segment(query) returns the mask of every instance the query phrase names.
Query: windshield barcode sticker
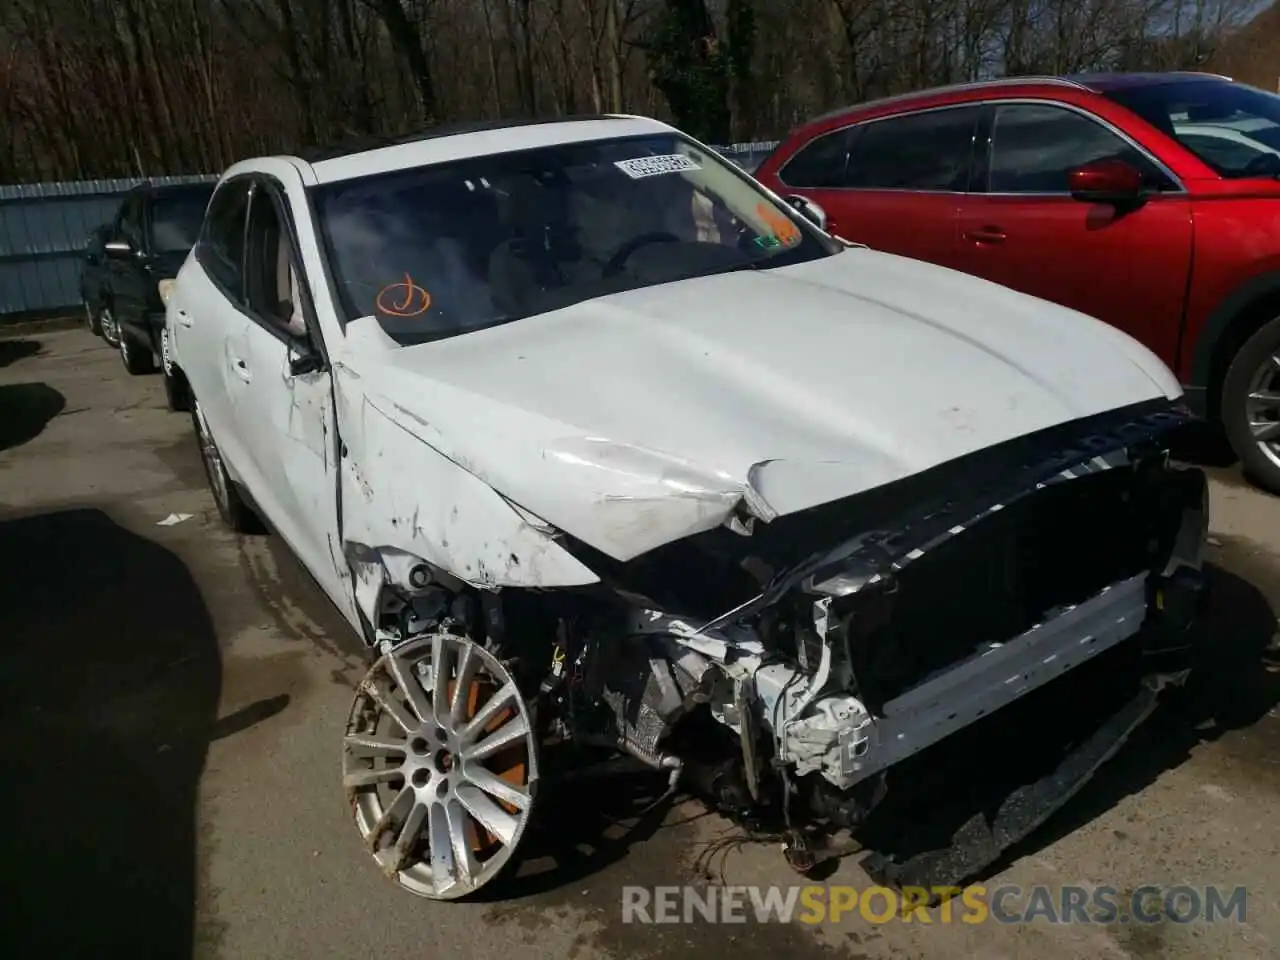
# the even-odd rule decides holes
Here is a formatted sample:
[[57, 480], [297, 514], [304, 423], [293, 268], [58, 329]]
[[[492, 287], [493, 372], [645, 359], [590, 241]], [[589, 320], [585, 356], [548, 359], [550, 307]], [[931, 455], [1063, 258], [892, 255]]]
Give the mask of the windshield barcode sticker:
[[681, 154], [661, 156], [650, 156], [615, 162], [615, 166], [634, 179], [680, 172], [701, 170], [701, 166], [688, 156]]

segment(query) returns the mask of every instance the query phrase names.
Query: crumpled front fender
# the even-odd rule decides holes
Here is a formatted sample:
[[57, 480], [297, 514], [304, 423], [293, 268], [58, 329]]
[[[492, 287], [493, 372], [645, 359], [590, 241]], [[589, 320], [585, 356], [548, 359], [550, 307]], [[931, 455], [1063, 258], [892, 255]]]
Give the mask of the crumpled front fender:
[[[341, 461], [344, 554], [361, 556], [361, 569], [355, 571], [358, 604], [372, 622], [373, 605], [383, 582], [402, 580], [408, 568], [403, 557], [418, 558], [439, 572], [483, 590], [507, 587], [543, 588], [580, 586], [597, 582], [597, 576], [554, 541], [555, 530], [508, 501], [487, 484], [439, 452], [383, 409], [360, 389], [359, 376], [339, 366], [342, 388], [338, 392], [343, 414], [343, 438], [347, 449]], [[379, 565], [375, 558], [385, 555], [397, 562]]]

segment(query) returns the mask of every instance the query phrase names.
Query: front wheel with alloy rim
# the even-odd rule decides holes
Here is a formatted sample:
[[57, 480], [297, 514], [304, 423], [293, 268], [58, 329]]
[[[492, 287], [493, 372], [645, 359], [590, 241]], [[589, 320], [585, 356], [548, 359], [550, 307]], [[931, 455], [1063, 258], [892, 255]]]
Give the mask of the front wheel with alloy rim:
[[1226, 435], [1235, 453], [1240, 459], [1246, 476], [1260, 487], [1280, 495], [1280, 317], [1264, 325], [1245, 342], [1232, 361], [1225, 378], [1221, 398], [1221, 417]]
[[220, 515], [227, 526], [237, 533], [256, 533], [260, 529], [257, 519], [250, 508], [244, 503], [226, 470], [219, 450], [210, 430], [203, 410], [198, 402], [192, 402], [192, 418], [203, 464], [209, 485]]
[[510, 672], [492, 653], [465, 637], [441, 632], [416, 638], [388, 651], [376, 662], [358, 687], [343, 745], [343, 779], [359, 834], [384, 874], [414, 894], [431, 899], [452, 900], [472, 894], [493, 881], [514, 859], [533, 809], [537, 783], [537, 742], [529, 708]]

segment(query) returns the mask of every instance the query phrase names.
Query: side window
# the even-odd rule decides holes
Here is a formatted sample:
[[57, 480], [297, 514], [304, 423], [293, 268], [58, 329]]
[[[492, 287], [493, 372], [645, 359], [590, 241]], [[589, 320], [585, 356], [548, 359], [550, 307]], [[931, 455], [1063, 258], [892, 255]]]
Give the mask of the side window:
[[1272, 153], [1267, 147], [1240, 134], [1224, 131], [1211, 133], [1177, 133], [1182, 144], [1220, 170], [1233, 171], [1243, 171], [1259, 158]]
[[968, 190], [975, 129], [981, 110], [976, 105], [930, 111], [868, 122], [852, 145], [846, 171], [846, 186], [853, 188], [961, 192]]
[[142, 198], [135, 195], [127, 198], [122, 205], [118, 227], [120, 238], [128, 241], [135, 250], [141, 249], [142, 239]]
[[1073, 110], [1048, 104], [1007, 104], [998, 106], [994, 119], [988, 167], [988, 190], [992, 193], [1069, 193], [1068, 172], [1084, 164], [1101, 159], [1120, 159], [1138, 168], [1151, 186], [1158, 188], [1168, 186], [1168, 180], [1137, 148], [1102, 124]]
[[851, 132], [849, 128], [822, 135], [811, 141], [799, 150], [779, 171], [779, 179], [788, 186], [800, 188], [836, 188], [844, 186], [845, 169]]
[[243, 295], [243, 276], [244, 231], [249, 198], [249, 181], [232, 181], [219, 188], [211, 200], [197, 248], [199, 260], [213, 278], [238, 298]]
[[283, 222], [272, 190], [261, 185], [254, 190], [249, 213], [245, 281], [246, 307], [259, 318], [291, 336], [302, 337], [306, 331], [300, 287], [301, 280], [297, 272], [289, 232]]

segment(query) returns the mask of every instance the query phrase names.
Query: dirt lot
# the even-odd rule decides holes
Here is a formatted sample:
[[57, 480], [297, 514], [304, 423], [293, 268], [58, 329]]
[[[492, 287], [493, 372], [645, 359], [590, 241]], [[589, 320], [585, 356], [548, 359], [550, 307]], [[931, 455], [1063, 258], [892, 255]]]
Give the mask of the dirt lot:
[[[6, 731], [0, 813], [0, 860], [8, 874], [0, 943], [53, 956], [103, 956], [116, 947], [149, 957], [491, 957], [513, 952], [544, 957], [767, 957], [1265, 957], [1280, 954], [1280, 708], [1280, 680], [1268, 660], [1280, 597], [1280, 502], [1251, 491], [1228, 467], [1214, 467], [1212, 662], [1186, 696], [1162, 710], [1075, 800], [984, 883], [1111, 885], [1123, 893], [1145, 884], [1246, 886], [1245, 922], [1140, 925], [968, 924], [868, 923], [855, 912], [833, 925], [633, 925], [621, 920], [621, 887], [706, 881], [697, 865], [728, 826], [687, 803], [658, 823], [621, 817], [626, 804], [597, 786], [543, 798], [539, 856], [490, 902], [446, 905], [413, 899], [382, 878], [356, 838], [339, 786], [339, 739], [362, 658], [346, 629], [293, 560], [269, 537], [238, 538], [221, 527], [206, 489], [187, 417], [165, 412], [158, 379], [128, 377], [114, 352], [80, 329], [0, 341], [0, 708]], [[716, 883], [791, 885], [795, 880], [772, 844], [733, 848], [713, 872]], [[827, 883], [868, 885], [856, 863], [845, 861]], [[162, 526], [175, 512], [191, 518]]]

